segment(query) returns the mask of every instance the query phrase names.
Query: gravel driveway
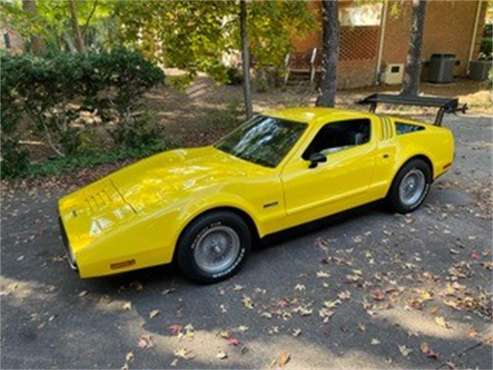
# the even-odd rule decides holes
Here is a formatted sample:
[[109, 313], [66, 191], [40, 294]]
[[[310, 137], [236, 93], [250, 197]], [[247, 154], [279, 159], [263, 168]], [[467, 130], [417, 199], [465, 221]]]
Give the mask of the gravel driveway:
[[198, 286], [185, 281], [170, 267], [160, 267], [103, 279], [81, 280], [67, 267], [57, 226], [56, 200], [64, 191], [63, 187], [17, 188], [3, 194], [2, 215], [0, 292], [1, 296], [1, 368], [286, 368], [476, 368], [492, 368], [492, 244], [491, 199], [493, 127], [491, 117], [448, 116], [445, 123], [456, 133], [456, 160], [453, 170], [435, 183], [425, 205], [410, 216], [394, 215], [375, 204], [271, 237], [256, 249], [240, 274], [229, 280], [213, 286]]

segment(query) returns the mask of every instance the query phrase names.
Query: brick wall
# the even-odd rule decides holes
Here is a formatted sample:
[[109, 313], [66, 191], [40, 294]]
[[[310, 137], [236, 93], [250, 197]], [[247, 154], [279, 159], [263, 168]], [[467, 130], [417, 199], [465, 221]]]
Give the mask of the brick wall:
[[[460, 63], [454, 70], [454, 74], [458, 76], [465, 76], [467, 61], [469, 53], [478, 1], [465, 0], [455, 1], [429, 1], [427, 5], [425, 23], [422, 56], [422, 60], [428, 60], [433, 53], [448, 53], [455, 54]], [[408, 1], [392, 5], [398, 9], [395, 15], [389, 14], [385, 32], [382, 63], [405, 63], [408, 47], [411, 18], [411, 5]], [[482, 18], [483, 22], [486, 9], [486, 0], [482, 4]], [[477, 30], [482, 29], [481, 23]]]
[[[458, 76], [465, 76], [477, 7], [479, 0], [444, 0], [442, 1], [429, 1], [427, 5], [422, 56], [424, 60], [429, 60], [432, 53], [450, 53], [455, 54], [460, 62], [459, 66], [455, 67], [454, 73]], [[369, 85], [373, 84], [376, 65], [376, 56], [378, 48], [380, 27], [376, 27], [372, 34], [368, 34], [362, 27], [354, 27], [350, 30], [344, 30], [344, 26], [341, 30], [341, 46], [340, 53], [341, 57], [338, 66], [338, 86], [344, 88]], [[405, 63], [408, 50], [409, 36], [411, 21], [411, 4], [410, 0], [390, 2], [385, 32], [382, 59], [382, 64], [391, 63]], [[316, 18], [315, 31], [293, 41], [293, 46], [296, 52], [307, 52], [316, 47], [320, 49], [321, 45], [321, 27], [320, 2], [315, 1], [308, 3]], [[482, 1], [480, 19], [473, 58], [477, 58], [487, 5], [487, 1]], [[351, 2], [343, 1], [341, 7], [348, 6]], [[361, 59], [361, 53], [366, 57]]]

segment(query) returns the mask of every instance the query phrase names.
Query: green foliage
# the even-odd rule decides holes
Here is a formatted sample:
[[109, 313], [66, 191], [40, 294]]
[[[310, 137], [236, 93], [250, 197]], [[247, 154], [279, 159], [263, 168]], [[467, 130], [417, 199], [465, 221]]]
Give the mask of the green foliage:
[[[2, 163], [2, 175], [16, 175], [11, 168], [18, 168], [20, 172], [25, 167], [26, 155], [20, 144], [21, 138], [34, 136], [44, 142], [59, 156], [64, 156], [93, 152], [105, 144], [95, 139], [102, 137], [113, 138], [113, 144], [134, 147], [151, 143], [151, 137], [157, 133], [149, 128], [150, 122], [135, 114], [140, 105], [140, 98], [146, 90], [164, 81], [164, 75], [161, 70], [143, 58], [139, 53], [123, 49], [115, 49], [110, 52], [78, 54], [61, 53], [52, 58], [37, 58], [27, 54], [19, 56], [2, 55], [1, 97]], [[23, 162], [15, 166], [10, 164], [19, 161]]]
[[209, 128], [223, 130], [229, 130], [237, 126], [244, 121], [243, 112], [241, 103], [234, 99], [229, 101], [225, 108], [226, 109], [221, 109], [213, 110], [209, 111], [202, 119], [206, 128]]
[[242, 72], [240, 68], [234, 67], [230, 67], [226, 69], [227, 79], [227, 84], [232, 85], [239, 85], [242, 83], [243, 79]]
[[483, 38], [481, 42], [480, 51], [481, 54], [485, 59], [490, 58], [491, 58], [493, 51], [493, 39], [490, 37], [486, 37], [488, 38]]
[[[20, 0], [0, 0], [0, 20], [14, 27], [15, 31], [28, 41], [30, 36], [34, 34], [42, 38], [47, 45], [48, 53], [57, 53], [61, 51], [75, 51], [74, 38], [70, 24], [70, 16], [68, 6], [68, 1], [52, 0], [36, 0], [37, 12], [36, 17], [24, 11]], [[115, 31], [113, 14], [114, 0], [86, 0], [76, 2], [77, 6], [78, 20], [86, 45], [93, 49], [97, 49], [110, 47], [118, 39]]]
[[118, 129], [113, 131], [112, 135], [116, 144], [119, 145], [130, 148], [134, 148], [147, 147], [155, 145], [160, 135], [159, 129], [156, 124], [156, 117], [147, 111], [142, 113], [134, 114], [130, 114], [118, 125]]
[[[230, 73], [222, 62], [224, 53], [240, 49], [239, 26], [239, 4], [234, 1], [136, 1], [132, 2], [121, 0], [117, 3], [115, 13], [119, 20], [121, 38], [127, 44], [138, 48], [148, 57], [166, 66], [177, 67], [188, 71], [193, 75], [200, 71], [207, 72], [218, 81], [227, 82]], [[248, 2], [248, 28], [251, 50], [256, 66], [260, 67], [271, 66], [279, 67], [283, 65], [284, 58], [290, 47], [290, 42], [294, 34], [298, 36], [309, 30], [314, 23], [314, 18], [304, 1], [263, 1]]]
[[[303, 1], [255, 1], [248, 4], [248, 18], [249, 38], [251, 50], [255, 63], [256, 68], [270, 66], [281, 67], [284, 63], [284, 59], [291, 46], [291, 41], [295, 36], [299, 37], [317, 25], [313, 15], [307, 8], [307, 2]], [[239, 35], [237, 35], [236, 48], [239, 48]], [[240, 32], [236, 26], [233, 31]]]
[[[223, 62], [223, 55], [232, 50], [240, 50], [239, 25], [239, 5], [237, 1], [187, 1], [183, 0], [171, 1], [152, 0], [142, 1], [114, 0], [76, 1], [78, 21], [85, 44], [91, 49], [105, 50], [120, 44], [136, 48], [147, 58], [164, 66], [174, 67], [186, 70], [193, 76], [199, 71], [207, 72], [218, 81], [228, 82], [228, 71]], [[249, 37], [252, 56], [257, 67], [273, 66], [281, 67], [293, 36], [299, 36], [311, 29], [315, 21], [307, 6], [307, 1], [281, 1], [259, 0], [247, 2]], [[18, 0], [11, 1], [0, 0], [0, 9], [1, 19], [6, 23], [13, 26], [27, 40], [34, 34], [44, 38], [49, 53], [57, 53], [62, 50], [75, 51], [73, 31], [70, 22], [70, 15], [67, 1], [51, 0], [36, 0], [38, 16], [33, 16], [22, 10], [22, 2]]]

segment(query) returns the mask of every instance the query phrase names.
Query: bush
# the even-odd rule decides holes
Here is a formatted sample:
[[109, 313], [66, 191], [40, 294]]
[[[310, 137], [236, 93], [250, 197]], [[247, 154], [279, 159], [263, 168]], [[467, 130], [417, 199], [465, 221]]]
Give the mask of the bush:
[[134, 115], [136, 109], [140, 107], [142, 95], [146, 90], [164, 81], [164, 75], [161, 69], [144, 59], [139, 53], [124, 49], [115, 49], [110, 52], [78, 54], [63, 53], [47, 58], [37, 58], [27, 54], [19, 56], [1, 55], [2, 72], [1, 77], [1, 111], [2, 177], [16, 175], [24, 170], [27, 160], [27, 155], [20, 142], [23, 137], [34, 136], [47, 144], [56, 155], [63, 156], [86, 153], [101, 145], [95, 138], [102, 136], [114, 140], [114, 144], [123, 144], [135, 147], [148, 143], [152, 134], [156, 133], [148, 130], [142, 135], [137, 132], [142, 124]]
[[481, 42], [480, 51], [480, 52], [486, 59], [491, 58], [491, 56], [493, 52], [493, 39], [490, 37], [486, 38], [483, 38]]

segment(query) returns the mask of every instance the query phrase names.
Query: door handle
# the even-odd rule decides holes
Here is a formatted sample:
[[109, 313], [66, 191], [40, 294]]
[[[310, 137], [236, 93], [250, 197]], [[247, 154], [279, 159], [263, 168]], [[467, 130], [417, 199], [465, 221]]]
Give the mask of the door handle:
[[381, 156], [385, 159], [388, 158], [389, 158], [389, 154], [385, 153]]

